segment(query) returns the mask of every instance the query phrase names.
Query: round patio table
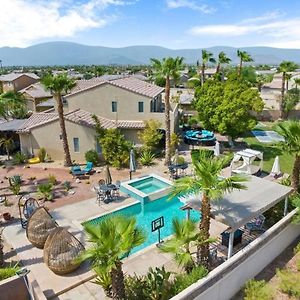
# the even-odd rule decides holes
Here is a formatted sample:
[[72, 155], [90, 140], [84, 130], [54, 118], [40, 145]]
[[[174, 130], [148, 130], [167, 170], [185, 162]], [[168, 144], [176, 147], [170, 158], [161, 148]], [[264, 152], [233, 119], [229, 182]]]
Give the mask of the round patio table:
[[106, 192], [110, 192], [118, 187], [115, 186], [117, 185], [111, 184], [103, 184], [105, 185], [100, 185], [99, 188], [101, 191]]

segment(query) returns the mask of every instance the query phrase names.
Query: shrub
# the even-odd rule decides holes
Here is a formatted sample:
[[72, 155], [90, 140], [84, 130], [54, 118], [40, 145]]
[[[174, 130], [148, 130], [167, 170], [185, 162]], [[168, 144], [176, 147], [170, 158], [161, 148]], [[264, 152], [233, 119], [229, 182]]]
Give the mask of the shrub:
[[265, 281], [264, 280], [258, 281], [253, 279], [248, 281], [247, 280], [244, 290], [245, 295], [244, 300], [258, 300], [256, 299], [265, 300], [271, 300], [273, 297], [273, 291], [271, 287], [267, 285]]
[[148, 289], [149, 289], [147, 282], [144, 279], [144, 277], [135, 275], [133, 276], [127, 276], [125, 280], [125, 286], [127, 299], [133, 300], [148, 299], [149, 299]]
[[51, 174], [49, 174], [48, 178], [48, 182], [54, 186], [55, 184], [56, 186], [57, 181], [55, 175]]
[[176, 150], [182, 141], [182, 137], [179, 134], [173, 133], [171, 135], [170, 145], [171, 149], [171, 153], [174, 154]]
[[53, 199], [52, 188], [53, 190], [53, 185], [50, 183], [44, 183], [46, 184], [41, 184], [37, 187], [38, 195], [46, 201], [51, 201]]
[[71, 182], [69, 181], [65, 181], [63, 184], [64, 189], [68, 192], [71, 188]]
[[182, 156], [178, 156], [178, 160], [177, 161], [179, 165], [186, 163], [185, 162], [185, 158]]
[[161, 128], [161, 124], [159, 121], [151, 119], [152, 120], [145, 121], [145, 126], [144, 130], [140, 132], [138, 136], [142, 143], [145, 150], [153, 151], [154, 150], [158, 147], [159, 143], [163, 136], [163, 134], [158, 130]]
[[9, 188], [12, 192], [14, 195], [19, 195], [21, 187], [21, 184], [17, 183], [12, 183], [14, 184], [11, 184]]
[[95, 167], [98, 164], [99, 160], [99, 156], [96, 150], [88, 150], [85, 154], [85, 158], [87, 162], [92, 162]]
[[177, 294], [192, 284], [196, 282], [200, 279], [205, 277], [208, 273], [207, 269], [206, 268], [202, 266], [200, 266], [193, 268], [193, 270], [188, 274], [180, 274], [176, 275], [173, 284], [173, 290], [174, 294]]
[[0, 281], [4, 280], [13, 276], [16, 275], [16, 271], [17, 272], [21, 269], [16, 265], [14, 266], [12, 266], [4, 268], [0, 268]]
[[280, 282], [279, 286], [282, 291], [290, 296], [293, 296], [297, 298], [297, 299], [300, 298], [300, 274], [299, 272], [295, 273], [291, 271], [287, 270], [277, 270], [277, 275], [280, 279]]
[[205, 157], [209, 158], [214, 156], [214, 152], [213, 150], [205, 149], [194, 149], [192, 150], [191, 151], [191, 156], [193, 163], [198, 162], [201, 156], [205, 156]]
[[38, 155], [40, 162], [45, 162], [46, 155], [46, 151], [44, 147], [43, 147], [39, 149], [38, 154]]
[[21, 152], [18, 152], [13, 156], [13, 160], [14, 164], [22, 164], [26, 163], [27, 159], [27, 156]]
[[140, 162], [143, 166], [149, 166], [153, 164], [153, 159], [154, 161], [155, 155], [150, 151], [146, 150], [141, 153]]
[[198, 119], [195, 117], [191, 117], [187, 120], [189, 121], [187, 122], [189, 126], [197, 125], [198, 123]]
[[9, 178], [9, 183], [10, 185], [17, 184], [21, 185], [22, 181], [22, 176], [20, 175], [14, 175], [10, 177]]

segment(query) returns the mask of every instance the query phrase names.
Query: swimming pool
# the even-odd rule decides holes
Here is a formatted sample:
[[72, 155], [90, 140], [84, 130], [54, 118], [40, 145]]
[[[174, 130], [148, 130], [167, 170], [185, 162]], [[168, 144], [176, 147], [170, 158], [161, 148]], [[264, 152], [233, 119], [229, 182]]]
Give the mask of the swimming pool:
[[[172, 225], [172, 219], [175, 217], [182, 219], [186, 218], [186, 212], [180, 209], [184, 204], [177, 198], [173, 198], [172, 200], [168, 200], [168, 195], [161, 198], [154, 201], [146, 202], [143, 206], [142, 203], [138, 203], [111, 213], [88, 221], [82, 224], [98, 224], [102, 220], [108, 216], [121, 214], [127, 216], [135, 216], [137, 220], [138, 225], [142, 227], [145, 231], [147, 235], [147, 240], [141, 245], [133, 249], [132, 253], [136, 252], [158, 242], [158, 232], [151, 232], [151, 222], [156, 219], [162, 216], [164, 217], [164, 226], [161, 230], [161, 239], [165, 238], [173, 234]], [[191, 218], [198, 221], [200, 217], [199, 213], [191, 209]]]
[[129, 185], [146, 194], [149, 194], [156, 191], [170, 186], [166, 183], [154, 177], [146, 177], [148, 178], [141, 179], [138, 181], [131, 183], [129, 183]]

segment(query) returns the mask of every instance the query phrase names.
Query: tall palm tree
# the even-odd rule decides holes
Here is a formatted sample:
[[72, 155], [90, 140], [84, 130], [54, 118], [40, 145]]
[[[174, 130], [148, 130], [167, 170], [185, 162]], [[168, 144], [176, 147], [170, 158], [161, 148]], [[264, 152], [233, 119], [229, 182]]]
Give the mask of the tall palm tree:
[[202, 51], [202, 56], [201, 54], [202, 59], [201, 70], [201, 85], [203, 85], [205, 81], [205, 70], [207, 63], [216, 63], [216, 61], [213, 57], [213, 53], [210, 52], [204, 49]]
[[288, 92], [289, 88], [289, 80], [291, 80], [292, 76], [291, 74], [287, 73], [286, 74], [286, 79], [285, 77], [286, 81], [286, 92]]
[[286, 151], [291, 154], [295, 156], [292, 172], [292, 187], [293, 187], [295, 191], [297, 191], [299, 187], [300, 162], [300, 122], [298, 121], [290, 120], [292, 121], [287, 121], [279, 123], [277, 126], [276, 131], [281, 135], [284, 137], [285, 141], [281, 143], [282, 148]]
[[12, 138], [5, 136], [0, 139], [0, 147], [2, 146], [4, 147], [7, 154], [8, 160], [10, 159], [10, 150], [12, 150], [14, 146], [14, 142]]
[[4, 263], [4, 254], [3, 250], [4, 246], [2, 237], [2, 233], [4, 229], [3, 229], [1, 230], [0, 231], [0, 268], [3, 267]]
[[[194, 163], [195, 175], [194, 177], [186, 177], [178, 179], [173, 186], [172, 191], [172, 196], [176, 196], [192, 192], [198, 194], [199, 194], [199, 202], [201, 202], [201, 220], [199, 224], [199, 233], [202, 240], [209, 240], [210, 236], [209, 231], [210, 226], [211, 202], [220, 198], [224, 193], [229, 192], [235, 189], [244, 189], [246, 188], [242, 183], [248, 179], [245, 176], [235, 175], [225, 178], [220, 176], [222, 170], [228, 162], [228, 158], [207, 157], [207, 155], [201, 155], [198, 161]], [[197, 248], [197, 262], [202, 264], [206, 267], [208, 267], [209, 252], [209, 243], [201, 243]]]
[[218, 55], [218, 62], [216, 70], [216, 73], [219, 73], [221, 70], [221, 65], [224, 64], [228, 64], [232, 61], [231, 60], [230, 58], [226, 56], [225, 52], [221, 51]]
[[62, 95], [68, 93], [76, 84], [74, 80], [68, 78], [66, 74], [60, 74], [55, 76], [51, 75], [48, 75], [41, 80], [46, 89], [50, 91], [56, 101], [60, 127], [61, 131], [62, 140], [64, 155], [64, 162], [65, 166], [71, 166], [72, 164], [69, 148], [66, 129], [65, 125], [64, 114], [63, 108]]
[[111, 280], [113, 299], [125, 299], [124, 274], [122, 268], [122, 259], [128, 256], [131, 250], [145, 242], [146, 236], [143, 230], [137, 226], [135, 217], [127, 217], [119, 215], [110, 217], [107, 218], [97, 225], [89, 224], [85, 225], [84, 228], [88, 236], [88, 242], [92, 243], [91, 247], [85, 251], [82, 257], [83, 261], [87, 259], [91, 261], [93, 268], [96, 268], [98, 274], [103, 273], [110, 274]]
[[243, 62], [252, 62], [253, 60], [253, 59], [250, 54], [245, 51], [237, 50], [237, 55], [240, 59], [239, 67], [238, 68], [238, 76], [241, 76]]
[[0, 116], [8, 120], [9, 118], [13, 118], [18, 119], [26, 118], [27, 115], [26, 100], [24, 96], [21, 93], [12, 91], [8, 91], [0, 95]]
[[258, 90], [260, 93], [264, 84], [272, 81], [273, 80], [273, 76], [271, 75], [260, 74], [256, 75], [256, 85], [258, 89]]
[[175, 58], [169, 57], [160, 60], [152, 58], [151, 60], [152, 66], [154, 70], [155, 76], [157, 78], [165, 78], [166, 81], [165, 86], [165, 130], [166, 134], [165, 141], [165, 164], [170, 166], [171, 158], [171, 150], [170, 143], [171, 139], [170, 126], [170, 81], [172, 78], [175, 82], [179, 75], [179, 71], [183, 69], [184, 65], [183, 64], [183, 57], [177, 57]]

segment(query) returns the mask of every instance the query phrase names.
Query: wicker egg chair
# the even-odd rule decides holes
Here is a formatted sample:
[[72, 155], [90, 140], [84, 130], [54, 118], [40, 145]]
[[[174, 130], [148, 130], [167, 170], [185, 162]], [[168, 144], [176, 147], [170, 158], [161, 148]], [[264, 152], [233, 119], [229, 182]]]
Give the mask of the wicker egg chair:
[[44, 207], [38, 207], [30, 217], [28, 220], [26, 230], [26, 235], [31, 244], [38, 248], [43, 248], [45, 243], [48, 236], [52, 231], [58, 227], [57, 223], [55, 221], [49, 213]]
[[80, 266], [80, 262], [76, 259], [81, 253], [84, 249], [84, 247], [78, 239], [66, 229], [62, 227], [58, 227], [53, 231], [51, 232], [46, 241], [44, 248], [44, 262], [55, 274], [62, 275], [70, 273], [76, 270]]

